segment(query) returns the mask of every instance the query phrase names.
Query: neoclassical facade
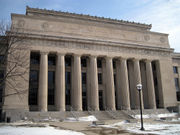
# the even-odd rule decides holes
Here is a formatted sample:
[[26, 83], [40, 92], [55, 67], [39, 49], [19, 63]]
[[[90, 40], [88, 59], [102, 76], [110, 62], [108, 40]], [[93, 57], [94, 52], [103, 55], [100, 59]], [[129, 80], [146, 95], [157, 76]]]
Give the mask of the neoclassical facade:
[[173, 49], [170, 48], [168, 40], [168, 34], [154, 32], [150, 31], [151, 25], [137, 23], [119, 20], [110, 19], [77, 14], [38, 9], [27, 7], [25, 15], [19, 14], [11, 14], [13, 28], [17, 30], [20, 35], [26, 35], [26, 40], [17, 44], [24, 49], [18, 49], [18, 54], [20, 54], [28, 70], [24, 73], [23, 79], [18, 77], [14, 80], [17, 84], [18, 94], [13, 94], [14, 90], [6, 85], [4, 91], [5, 95], [9, 95], [4, 97], [2, 106], [4, 111], [14, 110], [31, 111], [66, 111], [73, 110], [77, 111], [98, 110], [125, 110], [138, 109], [139, 105], [139, 101], [138, 92], [136, 88], [136, 84], [142, 84], [142, 100], [144, 109], [154, 109], [170, 107], [177, 105], [176, 90], [174, 83], [173, 65], [172, 61]]

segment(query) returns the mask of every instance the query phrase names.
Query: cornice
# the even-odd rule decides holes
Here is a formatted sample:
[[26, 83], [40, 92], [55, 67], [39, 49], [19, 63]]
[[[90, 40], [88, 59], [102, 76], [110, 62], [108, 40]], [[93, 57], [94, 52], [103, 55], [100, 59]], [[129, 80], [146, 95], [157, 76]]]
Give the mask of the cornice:
[[101, 17], [86, 15], [73, 13], [58, 11], [43, 9], [35, 8], [31, 8], [27, 6], [26, 9], [26, 15], [33, 14], [40, 14], [47, 15], [60, 16], [73, 18], [87, 20], [92, 21], [96, 21], [106, 23], [118, 24], [122, 25], [138, 27], [148, 30], [150, 30], [152, 26], [151, 24], [145, 24], [133, 22], [121, 20], [114, 19]]
[[180, 53], [175, 52], [173, 53], [172, 54], [172, 58], [175, 59], [180, 59]]

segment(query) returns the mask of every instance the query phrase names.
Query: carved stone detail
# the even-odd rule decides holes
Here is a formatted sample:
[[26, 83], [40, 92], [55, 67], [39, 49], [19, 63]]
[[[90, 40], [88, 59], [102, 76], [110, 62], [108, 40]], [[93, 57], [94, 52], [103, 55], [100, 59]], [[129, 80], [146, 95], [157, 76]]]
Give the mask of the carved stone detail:
[[145, 41], [149, 41], [150, 40], [150, 36], [148, 35], [144, 35], [144, 39]]
[[164, 37], [160, 37], [160, 41], [161, 43], [165, 43], [165, 38]]
[[42, 28], [46, 30], [47, 29], [49, 28], [49, 24], [46, 22], [42, 24]]
[[18, 23], [19, 28], [20, 27], [24, 27], [25, 23], [25, 21], [23, 20], [19, 20]]

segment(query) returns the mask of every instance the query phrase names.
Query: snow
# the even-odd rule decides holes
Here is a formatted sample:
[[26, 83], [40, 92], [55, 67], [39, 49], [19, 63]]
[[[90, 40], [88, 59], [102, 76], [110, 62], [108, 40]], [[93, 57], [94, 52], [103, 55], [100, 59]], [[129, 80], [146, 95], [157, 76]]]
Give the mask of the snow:
[[161, 124], [163, 123], [155, 124], [145, 123], [144, 125], [145, 131], [138, 130], [140, 129], [140, 123], [136, 124], [128, 124], [125, 126], [123, 127], [130, 132], [134, 133], [143, 134], [151, 134], [166, 135], [171, 135], [171, 134], [175, 135], [179, 135], [180, 133], [180, 124]]
[[96, 117], [92, 115], [89, 116], [81, 117], [80, 117], [76, 119], [77, 118], [71, 118], [73, 117], [66, 118], [65, 122], [66, 121], [70, 122], [77, 121], [81, 121], [79, 122], [88, 121], [97, 121]]
[[69, 130], [64, 130], [56, 129], [52, 127], [23, 127], [7, 126], [1, 126], [0, 129], [0, 135], [41, 135], [39, 134], [46, 135], [73, 135], [71, 134], [76, 135], [86, 135], [82, 133]]
[[164, 123], [144, 123], [144, 125], [145, 131], [141, 131], [140, 128], [140, 122], [134, 123], [130, 123], [126, 121], [122, 121], [117, 123], [106, 125], [98, 125], [101, 127], [115, 129], [119, 130], [120, 129], [125, 130], [131, 133], [142, 134], [150, 134], [167, 135], [180, 135], [180, 124]]
[[[177, 116], [177, 113], [169, 113], [167, 114], [153, 114], [143, 115], [143, 118], [147, 119], [148, 118], [156, 118], [169, 117], [173, 117]], [[134, 117], [136, 119], [140, 119], [140, 115], [132, 115], [132, 117]]]
[[[99, 125], [99, 127], [112, 128], [118, 128], [118, 126], [122, 126], [124, 124], [128, 122], [126, 121], [122, 121], [117, 123], [106, 125]], [[93, 125], [92, 124], [92, 126], [93, 126]]]

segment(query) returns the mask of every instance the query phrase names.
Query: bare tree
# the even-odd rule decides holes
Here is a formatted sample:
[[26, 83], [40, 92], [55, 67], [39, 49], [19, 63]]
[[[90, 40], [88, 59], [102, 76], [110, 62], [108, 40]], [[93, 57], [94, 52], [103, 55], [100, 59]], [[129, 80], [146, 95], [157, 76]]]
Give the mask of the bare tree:
[[3, 93], [3, 97], [8, 96], [15, 94], [19, 94], [18, 95], [21, 99], [23, 95], [23, 93], [27, 91], [24, 86], [23, 81], [28, 81], [25, 76], [27, 75], [28, 69], [28, 64], [29, 64], [28, 60], [26, 56], [26, 47], [22, 44], [25, 42], [26, 36], [23, 34], [19, 34], [21, 33], [19, 29], [16, 29], [8, 23], [1, 21], [0, 24], [0, 71], [3, 72], [3, 76], [4, 77], [0, 78], [0, 87], [4, 87], [4, 86], [9, 89], [11, 89], [11, 92], [6, 93], [6, 92]]

